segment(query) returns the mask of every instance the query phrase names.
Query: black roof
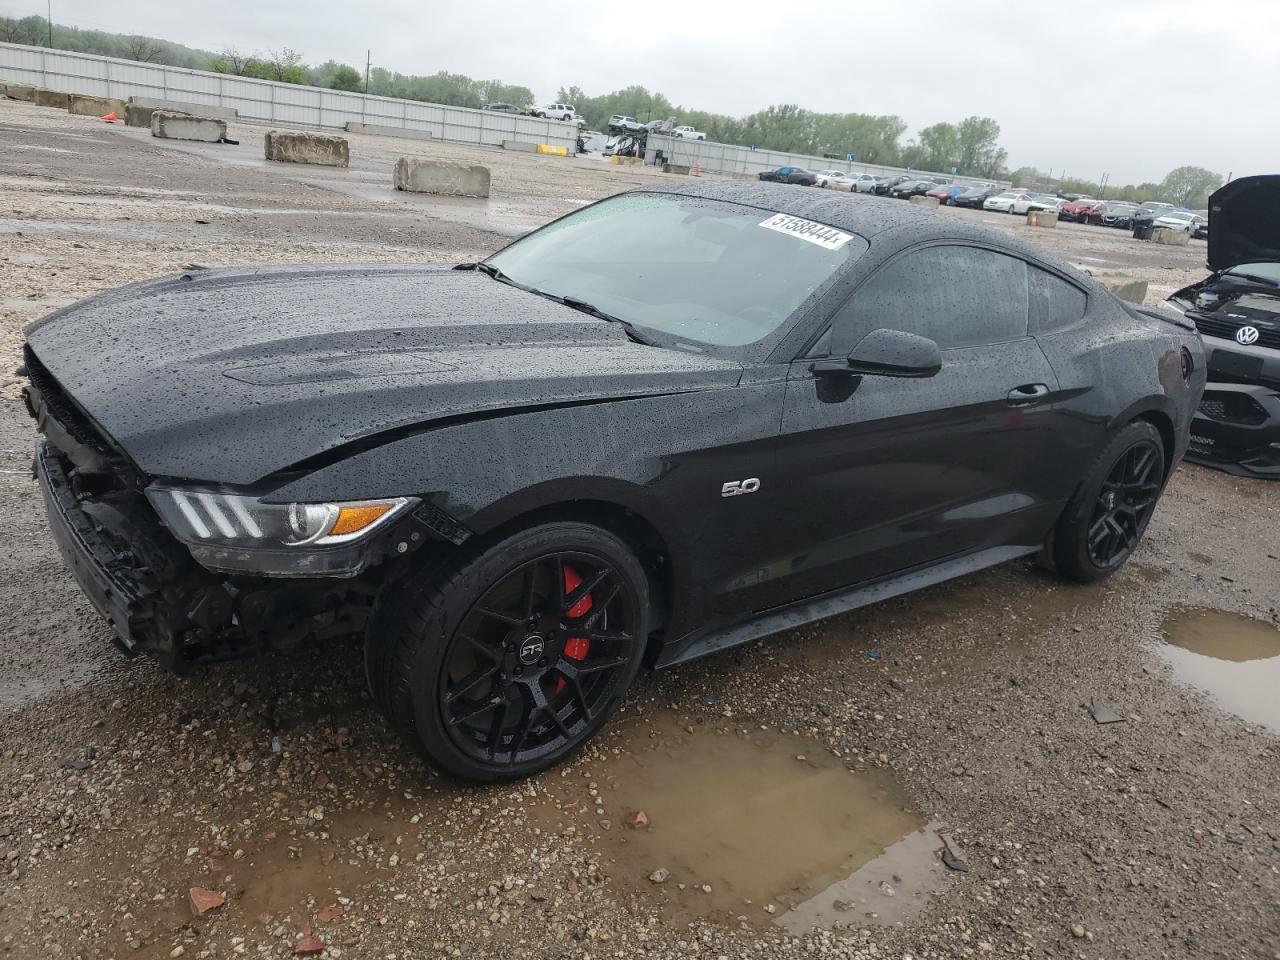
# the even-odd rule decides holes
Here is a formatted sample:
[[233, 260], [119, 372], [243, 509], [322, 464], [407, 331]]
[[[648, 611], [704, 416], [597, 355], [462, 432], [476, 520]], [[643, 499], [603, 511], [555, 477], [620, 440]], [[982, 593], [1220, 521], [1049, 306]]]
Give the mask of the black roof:
[[691, 182], [645, 186], [640, 191], [685, 195], [750, 205], [761, 209], [809, 219], [860, 235], [873, 243], [883, 241], [899, 247], [930, 239], [960, 239], [990, 244], [1051, 265], [1087, 283], [1085, 276], [1076, 268], [1045, 250], [1021, 241], [1010, 235], [935, 209], [888, 198], [850, 192], [801, 187], [765, 181], [728, 180], [697, 180]]

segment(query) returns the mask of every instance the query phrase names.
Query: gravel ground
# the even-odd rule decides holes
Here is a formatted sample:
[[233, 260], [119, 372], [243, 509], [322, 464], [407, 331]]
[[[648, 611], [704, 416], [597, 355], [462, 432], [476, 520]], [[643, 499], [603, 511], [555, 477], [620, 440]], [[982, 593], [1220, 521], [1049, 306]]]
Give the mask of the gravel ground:
[[[1026, 564], [1008, 565], [640, 680], [621, 714], [578, 760], [521, 785], [479, 789], [442, 780], [395, 740], [370, 705], [356, 647], [333, 643], [312, 656], [222, 665], [179, 680], [146, 661], [125, 661], [57, 558], [28, 469], [33, 432], [10, 374], [0, 375], [0, 502], [11, 521], [0, 576], [0, 949], [8, 957], [284, 957], [318, 937], [328, 957], [911, 957], [1280, 958], [1280, 743], [1276, 731], [1240, 720], [1174, 677], [1161, 652], [1164, 619], [1191, 605], [1280, 622], [1280, 487], [1181, 466], [1134, 561], [1104, 585], [1069, 586]], [[232, 125], [244, 147], [177, 149], [88, 118], [0, 102], [0, 368], [13, 369], [23, 323], [69, 301], [183, 266], [334, 261], [457, 261], [482, 255], [538, 222], [661, 173], [466, 147], [352, 136], [352, 171], [271, 170], [254, 158], [260, 127]], [[625, 818], [647, 805], [629, 765], [654, 755], [695, 772], [705, 749], [742, 742], [769, 758], [770, 781], [743, 786], [764, 795], [786, 780], [843, 767], [897, 820], [944, 828], [969, 871], [941, 871], [915, 911], [852, 910], [831, 929], [795, 934], [778, 925], [760, 900], [726, 910], [719, 880], [676, 873], [663, 885], [639, 876]], [[1072, 260], [1171, 289], [1201, 275], [1202, 248], [1158, 248], [1100, 228], [1065, 225], [1032, 236]], [[494, 199], [449, 203], [393, 194], [383, 176], [395, 151], [478, 159], [493, 167]], [[663, 814], [691, 834], [725, 835], [752, 850], [756, 824], [696, 799]], [[806, 879], [776, 877], [782, 909], [807, 894]], [[227, 900], [195, 918], [187, 900], [197, 886]], [[1098, 725], [1087, 710], [1094, 701], [1115, 709], [1123, 722]], [[1010, 217], [974, 214], [1006, 230], [1031, 231]]]

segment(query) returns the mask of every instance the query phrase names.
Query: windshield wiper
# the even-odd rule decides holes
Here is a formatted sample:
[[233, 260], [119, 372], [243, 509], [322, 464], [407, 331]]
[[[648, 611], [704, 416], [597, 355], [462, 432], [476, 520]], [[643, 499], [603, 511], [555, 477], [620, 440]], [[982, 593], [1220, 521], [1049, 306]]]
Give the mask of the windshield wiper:
[[1272, 287], [1280, 286], [1280, 281], [1269, 278], [1247, 273], [1239, 273], [1231, 272], [1230, 276]]
[[478, 262], [471, 265], [473, 269], [483, 273], [501, 282], [527, 290], [528, 288], [509, 277], [499, 268], [494, 264], [486, 262]]
[[601, 320], [621, 325], [629, 337], [635, 342], [645, 345], [651, 346], [655, 345], [653, 341], [637, 331], [633, 324], [627, 321], [601, 310], [590, 303], [568, 295], [562, 296], [556, 296], [552, 295], [551, 298], [567, 306]]

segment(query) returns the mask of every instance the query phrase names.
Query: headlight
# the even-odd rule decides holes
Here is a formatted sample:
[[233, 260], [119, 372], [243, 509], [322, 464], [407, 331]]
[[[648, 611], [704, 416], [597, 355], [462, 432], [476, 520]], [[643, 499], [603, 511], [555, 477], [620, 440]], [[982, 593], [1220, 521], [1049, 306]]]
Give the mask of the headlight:
[[291, 576], [353, 576], [361, 570], [367, 558], [363, 547], [371, 536], [407, 510], [416, 501], [405, 497], [329, 503], [267, 503], [255, 497], [222, 491], [153, 484], [145, 493], [167, 527], [190, 549], [195, 559], [208, 568], [221, 571]]

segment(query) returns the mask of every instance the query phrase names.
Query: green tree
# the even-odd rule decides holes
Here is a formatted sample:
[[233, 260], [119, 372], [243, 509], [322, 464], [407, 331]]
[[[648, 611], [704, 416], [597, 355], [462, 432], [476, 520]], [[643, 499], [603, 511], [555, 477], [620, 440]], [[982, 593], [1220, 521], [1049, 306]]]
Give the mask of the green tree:
[[1207, 169], [1195, 166], [1181, 166], [1169, 172], [1158, 188], [1159, 193], [1170, 202], [1183, 206], [1199, 209], [1207, 208], [1209, 195], [1223, 184], [1222, 176]]
[[353, 67], [344, 64], [339, 66], [333, 75], [328, 85], [332, 89], [354, 92], [360, 92], [363, 88], [363, 78]]

